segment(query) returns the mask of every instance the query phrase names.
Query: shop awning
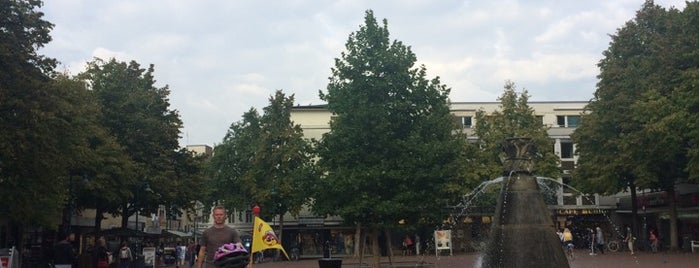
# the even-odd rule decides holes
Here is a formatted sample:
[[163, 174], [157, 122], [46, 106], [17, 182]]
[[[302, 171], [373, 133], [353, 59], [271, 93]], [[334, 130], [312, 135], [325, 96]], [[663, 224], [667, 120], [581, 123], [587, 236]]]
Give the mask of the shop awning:
[[175, 230], [164, 230], [168, 233], [175, 236], [182, 237], [190, 237], [193, 236], [189, 233], [182, 232]]

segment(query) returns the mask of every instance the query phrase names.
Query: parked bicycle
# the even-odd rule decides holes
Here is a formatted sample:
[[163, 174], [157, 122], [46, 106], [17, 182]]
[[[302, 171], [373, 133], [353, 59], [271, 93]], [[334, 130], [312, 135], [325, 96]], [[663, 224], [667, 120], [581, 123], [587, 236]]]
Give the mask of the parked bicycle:
[[608, 242], [606, 246], [608, 250], [609, 251], [613, 252], [624, 251], [628, 251], [628, 243], [622, 239], [618, 239], [620, 240], [613, 240]]

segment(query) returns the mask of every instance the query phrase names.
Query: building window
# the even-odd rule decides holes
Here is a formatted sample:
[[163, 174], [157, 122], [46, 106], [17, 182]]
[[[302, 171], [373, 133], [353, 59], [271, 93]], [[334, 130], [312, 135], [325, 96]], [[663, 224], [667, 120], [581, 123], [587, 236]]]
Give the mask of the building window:
[[472, 117], [470, 116], [455, 116], [454, 118], [455, 122], [464, 128], [471, 128], [472, 126]]
[[558, 116], [557, 117], [557, 125], [560, 127], [578, 127], [581, 119], [581, 116], [577, 115], [570, 115], [562, 116], [564, 115], [560, 115]]
[[537, 115], [536, 117], [538, 121], [541, 125], [544, 125], [544, 116], [540, 115]]
[[570, 141], [561, 141], [560, 145], [561, 147], [561, 152], [560, 157], [563, 158], [573, 158], [574, 151], [573, 148], [573, 143]]

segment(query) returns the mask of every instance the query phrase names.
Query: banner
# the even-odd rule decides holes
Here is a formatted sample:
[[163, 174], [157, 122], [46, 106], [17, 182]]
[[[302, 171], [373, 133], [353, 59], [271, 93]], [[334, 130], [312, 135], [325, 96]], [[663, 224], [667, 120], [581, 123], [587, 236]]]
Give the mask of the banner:
[[279, 249], [283, 252], [287, 259], [289, 259], [288, 255], [281, 244], [280, 241], [269, 224], [268, 224], [256, 216], [254, 220], [252, 239], [252, 246], [251, 253], [255, 253], [267, 249]]

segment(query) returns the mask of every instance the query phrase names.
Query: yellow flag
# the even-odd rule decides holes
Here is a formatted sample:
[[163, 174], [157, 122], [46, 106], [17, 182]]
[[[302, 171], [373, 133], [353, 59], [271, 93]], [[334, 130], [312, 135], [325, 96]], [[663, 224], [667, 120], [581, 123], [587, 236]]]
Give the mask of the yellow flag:
[[251, 253], [255, 253], [267, 249], [274, 249], [272, 248], [280, 249], [289, 260], [289, 258], [276, 234], [275, 234], [270, 225], [262, 220], [256, 216], [254, 220], [252, 239]]

